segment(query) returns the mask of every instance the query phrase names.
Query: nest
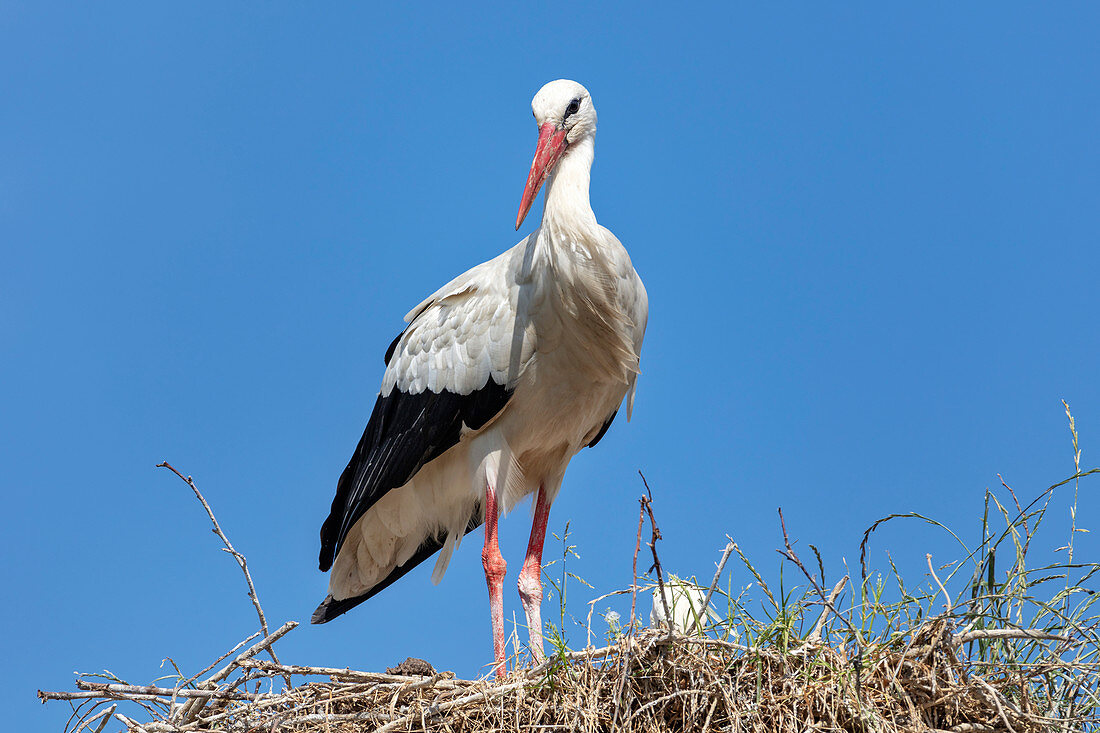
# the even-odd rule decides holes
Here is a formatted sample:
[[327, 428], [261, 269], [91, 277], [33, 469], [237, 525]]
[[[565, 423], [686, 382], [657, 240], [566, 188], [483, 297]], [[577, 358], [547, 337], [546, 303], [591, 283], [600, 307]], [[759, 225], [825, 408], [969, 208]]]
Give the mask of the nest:
[[[113, 717], [137, 733], [274, 731], [318, 733], [413, 731], [544, 730], [599, 731], [740, 731], [766, 733], [816, 730], [881, 731], [926, 730], [1031, 732], [1078, 728], [1064, 717], [1051, 718], [1028, 691], [1045, 670], [1035, 669], [1027, 676], [969, 662], [960, 649], [980, 637], [952, 634], [948, 619], [927, 621], [905, 645], [842, 649], [818, 642], [802, 642], [792, 649], [754, 648], [703, 636], [686, 637], [651, 629], [621, 638], [607, 648], [559, 653], [541, 664], [498, 680], [461, 680], [446, 672], [418, 677], [278, 664], [251, 658], [270, 644], [258, 643], [205, 682], [168, 689], [79, 681], [80, 693], [39, 693], [45, 699], [83, 699], [103, 705], [124, 699], [143, 706], [152, 720], [141, 723], [117, 712], [115, 706], [82, 715], [82, 725], [93, 730]], [[1039, 633], [1022, 631], [986, 632], [983, 638]], [[246, 692], [266, 685], [277, 692]], [[294, 628], [289, 623], [273, 637]]]
[[[707, 593], [670, 576], [665, 583], [655, 545], [660, 536], [647, 495], [641, 498], [632, 587], [591, 600], [586, 628], [591, 640], [593, 605], [615, 594], [631, 594], [630, 622], [621, 627], [608, 616], [609, 646], [569, 651], [562, 629], [548, 627], [555, 653], [541, 663], [516, 669], [503, 679], [462, 680], [415, 659], [381, 673], [282, 664], [272, 646], [298, 625], [291, 621], [270, 633], [243, 555], [234, 549], [193, 481], [163, 463], [186, 482], [203, 504], [219, 536], [244, 573], [261, 629], [194, 676], [179, 674], [171, 687], [132, 685], [108, 674], [81, 675], [74, 691], [38, 692], [41, 700], [66, 700], [74, 707], [65, 733], [100, 733], [113, 721], [136, 733], [249, 733], [253, 731], [300, 733], [424, 731], [732, 731], [754, 733], [941, 731], [973, 733], [1100, 730], [1100, 596], [1085, 585], [1100, 569], [1100, 563], [1075, 561], [1031, 568], [1024, 561], [1054, 489], [1100, 470], [1080, 471], [1022, 507], [1006, 484], [1018, 511], [1005, 513], [1007, 527], [997, 534], [982, 520], [982, 545], [967, 558], [976, 568], [971, 580], [951, 597], [927, 554], [929, 578], [923, 589], [907, 589], [894, 568], [902, 599], [889, 605], [881, 598], [882, 579], [866, 574], [846, 611], [838, 608], [848, 575], [826, 593], [823, 568], [816, 578], [799, 559], [779, 514], [785, 549], [778, 552], [809, 581], [800, 597], [773, 594], [764, 579], [730, 539]], [[644, 514], [652, 524], [651, 548], [661, 615], [672, 627], [641, 629], [634, 611], [639, 592], [637, 563]], [[736, 552], [770, 605], [754, 616], [742, 596], [725, 595], [727, 613], [714, 615], [712, 603], [726, 560]], [[998, 547], [1011, 541], [1013, 562], [1001, 582], [993, 572]], [[868, 528], [860, 548], [862, 561], [870, 535], [886, 521], [920, 515], [891, 515]], [[571, 551], [566, 532], [558, 593], [564, 600], [565, 561]], [[1034, 593], [1054, 580], [1060, 588], [1051, 596]], [[943, 613], [933, 611], [940, 598], [946, 601]]]

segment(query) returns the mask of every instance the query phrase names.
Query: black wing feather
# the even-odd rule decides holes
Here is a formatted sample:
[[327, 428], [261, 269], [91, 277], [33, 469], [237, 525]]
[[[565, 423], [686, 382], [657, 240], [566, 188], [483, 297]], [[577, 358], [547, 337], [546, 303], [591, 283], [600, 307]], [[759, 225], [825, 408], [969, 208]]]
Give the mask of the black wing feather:
[[384, 363], [387, 367], [391, 359], [394, 354], [401, 339], [404, 335], [408, 327], [406, 327], [395, 337], [386, 350], [384, 357]]
[[605, 422], [597, 434], [588, 445], [587, 447], [594, 447], [602, 438], [606, 434], [617, 414], [617, 409]]
[[[311, 619], [312, 624], [326, 623], [379, 593], [398, 580], [418, 565], [429, 558], [444, 546], [444, 538], [428, 537], [420, 546], [414, 555], [403, 565], [397, 567], [385, 578], [363, 595], [337, 601], [329, 594], [314, 612]], [[480, 505], [467, 524], [465, 535], [481, 526], [482, 522]]]
[[[321, 528], [320, 571], [330, 570], [350, 527], [386, 493], [407, 483], [422, 466], [458, 443], [463, 425], [475, 430], [481, 428], [505, 406], [512, 392], [489, 378], [485, 386], [467, 395], [462, 395], [446, 390], [436, 393], [427, 390], [418, 394], [406, 394], [396, 387], [386, 396], [379, 396], [359, 444], [339, 480], [330, 513]], [[399, 570], [406, 571], [416, 563], [408, 564]]]

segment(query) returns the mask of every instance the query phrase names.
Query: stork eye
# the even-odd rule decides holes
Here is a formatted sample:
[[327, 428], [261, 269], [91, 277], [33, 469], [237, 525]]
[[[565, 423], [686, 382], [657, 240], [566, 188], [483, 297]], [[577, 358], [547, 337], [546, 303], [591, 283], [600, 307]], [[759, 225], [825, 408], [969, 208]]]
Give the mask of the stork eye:
[[566, 109], [565, 118], [567, 118], [571, 115], [579, 111], [581, 100], [577, 98], [571, 101]]

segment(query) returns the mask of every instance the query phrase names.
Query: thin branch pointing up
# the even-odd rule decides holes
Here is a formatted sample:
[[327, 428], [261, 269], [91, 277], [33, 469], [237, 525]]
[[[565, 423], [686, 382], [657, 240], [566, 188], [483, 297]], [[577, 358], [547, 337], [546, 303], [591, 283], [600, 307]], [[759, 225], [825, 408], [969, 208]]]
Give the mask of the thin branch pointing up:
[[[244, 556], [235, 549], [227, 536], [222, 529], [209, 504], [190, 476], [185, 476], [165, 460], [156, 466], [169, 469], [190, 487], [206, 511], [214, 527], [214, 531], [225, 545], [225, 550], [235, 558], [244, 574], [248, 589], [248, 593], [258, 615], [262, 633], [266, 637], [270, 635], [265, 615], [262, 608]], [[280, 663], [273, 649], [269, 647], [267, 651], [276, 664]]]

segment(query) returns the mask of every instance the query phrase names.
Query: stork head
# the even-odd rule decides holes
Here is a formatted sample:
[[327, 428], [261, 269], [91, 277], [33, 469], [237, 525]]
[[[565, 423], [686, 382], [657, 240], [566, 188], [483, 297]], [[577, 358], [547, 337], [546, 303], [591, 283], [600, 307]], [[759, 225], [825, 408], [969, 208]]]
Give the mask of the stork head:
[[562, 79], [550, 82], [541, 88], [532, 100], [532, 109], [539, 128], [538, 143], [521, 202], [515, 228], [520, 227], [544, 182], [570, 147], [585, 138], [595, 135], [597, 117], [589, 92], [580, 84], [574, 81]]

